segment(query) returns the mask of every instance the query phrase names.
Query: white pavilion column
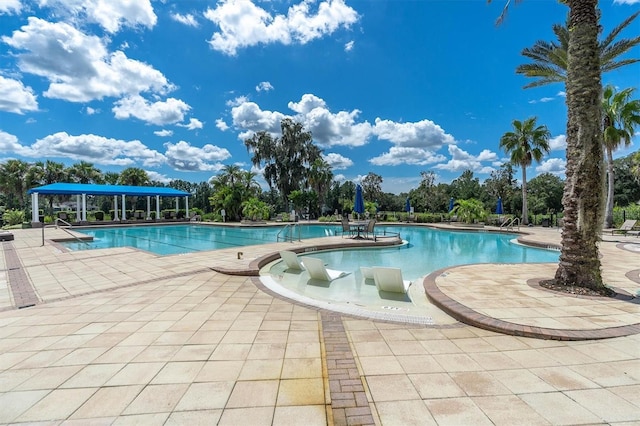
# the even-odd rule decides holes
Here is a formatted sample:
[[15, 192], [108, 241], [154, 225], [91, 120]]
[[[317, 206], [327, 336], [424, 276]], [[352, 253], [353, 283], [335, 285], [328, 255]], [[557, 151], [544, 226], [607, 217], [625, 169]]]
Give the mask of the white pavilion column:
[[179, 208], [179, 197], [176, 197], [176, 205], [175, 209], [176, 213], [178, 212]]
[[148, 196], [146, 197], [147, 201], [147, 212], [146, 219], [149, 220], [151, 219], [150, 214], [150, 196]]
[[188, 196], [185, 196], [185, 206], [186, 214], [185, 212], [186, 218], [189, 218], [189, 211]]
[[159, 220], [160, 218], [160, 196], [158, 195], [156, 195], [156, 220]]
[[121, 195], [122, 199], [122, 213], [121, 218], [122, 220], [126, 220], [127, 219], [126, 212], [125, 198], [125, 194], [123, 194]]
[[82, 195], [82, 221], [85, 222], [87, 221], [86, 208], [86, 195], [84, 192]]
[[81, 221], [81, 217], [80, 200], [80, 194], [76, 194], [76, 221]]
[[31, 194], [32, 210], [32, 222], [36, 222], [35, 223], [39, 222], [39, 211], [38, 198], [38, 194], [39, 193], [35, 192]]
[[114, 216], [111, 220], [115, 221], [119, 220], [118, 215], [118, 206], [117, 195], [114, 195]]

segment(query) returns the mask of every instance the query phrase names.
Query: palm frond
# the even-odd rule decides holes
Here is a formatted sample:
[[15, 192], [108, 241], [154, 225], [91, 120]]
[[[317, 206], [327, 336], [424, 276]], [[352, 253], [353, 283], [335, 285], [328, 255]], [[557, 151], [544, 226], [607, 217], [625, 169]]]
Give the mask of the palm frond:
[[607, 48], [613, 41], [617, 37], [619, 33], [627, 27], [640, 13], [639, 11], [630, 16], [617, 26], [602, 40], [600, 44], [601, 48]]

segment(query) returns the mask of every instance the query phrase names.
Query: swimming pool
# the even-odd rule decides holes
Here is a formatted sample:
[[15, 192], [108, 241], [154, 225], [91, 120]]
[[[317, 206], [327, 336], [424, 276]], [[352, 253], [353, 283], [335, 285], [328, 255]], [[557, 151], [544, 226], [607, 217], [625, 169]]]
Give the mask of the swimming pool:
[[[276, 243], [278, 234], [285, 226], [246, 227], [187, 224], [177, 225], [156, 225], [83, 228], [78, 231], [86, 235], [93, 237], [93, 241], [86, 243], [74, 241], [60, 243], [70, 250], [80, 250], [99, 249], [117, 247], [132, 247], [161, 255], [171, 255], [270, 243]], [[305, 239], [336, 235], [341, 235], [341, 228], [336, 225], [323, 226], [319, 225], [299, 225], [301, 238]]]

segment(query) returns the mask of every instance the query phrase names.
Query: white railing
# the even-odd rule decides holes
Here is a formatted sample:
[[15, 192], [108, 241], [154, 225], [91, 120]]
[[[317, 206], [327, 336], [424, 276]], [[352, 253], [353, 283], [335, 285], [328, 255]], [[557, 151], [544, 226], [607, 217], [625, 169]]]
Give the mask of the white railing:
[[520, 223], [520, 219], [517, 217], [515, 217], [510, 220], [500, 225], [500, 229], [513, 230], [515, 226], [519, 231]]
[[288, 224], [282, 229], [278, 232], [277, 237], [277, 241], [278, 243], [282, 237], [282, 241], [288, 241], [293, 242], [295, 237], [295, 233], [297, 230], [297, 241], [301, 241], [301, 232], [300, 228], [297, 223], [292, 224]]
[[[88, 242], [80, 238], [72, 233], [67, 229], [74, 227], [70, 223], [60, 218], [56, 218], [54, 224], [48, 225], [43, 225], [42, 230], [42, 239], [41, 246], [45, 246], [45, 228], [51, 228], [55, 227], [56, 229], [60, 229], [62, 230], [78, 241], [84, 244], [89, 244]], [[62, 223], [67, 226], [59, 226], [59, 223]]]

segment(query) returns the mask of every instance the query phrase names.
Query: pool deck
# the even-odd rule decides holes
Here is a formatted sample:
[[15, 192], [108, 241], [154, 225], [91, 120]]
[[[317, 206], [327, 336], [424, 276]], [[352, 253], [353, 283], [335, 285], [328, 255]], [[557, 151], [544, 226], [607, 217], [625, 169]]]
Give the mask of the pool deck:
[[[282, 249], [313, 250], [323, 246], [360, 243], [337, 237], [163, 257], [127, 248], [68, 252], [48, 239], [64, 236], [62, 230], [48, 229], [43, 247], [40, 229], [14, 230], [15, 240], [2, 242], [0, 289], [0, 423], [83, 424], [246, 424], [257, 425], [438, 424], [640, 424], [640, 302], [634, 297], [607, 298], [575, 297], [538, 288], [537, 281], [554, 276], [555, 264], [514, 265], [510, 264], [469, 265], [438, 271], [423, 279], [426, 295], [461, 322], [431, 326], [365, 319], [293, 303], [263, 287], [255, 276], [260, 265]], [[604, 234], [600, 247], [605, 282], [633, 296], [640, 290], [640, 237]], [[523, 240], [542, 245], [559, 245], [560, 233], [556, 228], [523, 228]]]

